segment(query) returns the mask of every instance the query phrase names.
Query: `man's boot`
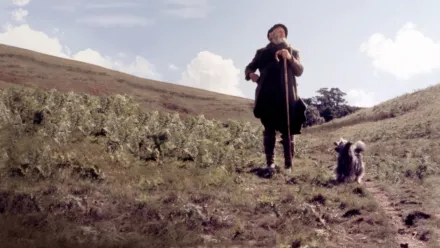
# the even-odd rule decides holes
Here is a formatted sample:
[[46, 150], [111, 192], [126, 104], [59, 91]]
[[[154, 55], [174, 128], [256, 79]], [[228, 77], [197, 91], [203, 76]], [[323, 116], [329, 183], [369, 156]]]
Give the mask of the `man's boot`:
[[263, 140], [264, 150], [266, 158], [266, 163], [268, 167], [273, 168], [275, 167], [274, 161], [275, 151], [276, 136], [275, 132], [264, 131], [263, 136]]
[[289, 145], [288, 138], [287, 136], [283, 134], [282, 136], [282, 140], [281, 142], [283, 146], [284, 155], [285, 167], [286, 170], [291, 170], [292, 165], [293, 167], [294, 148], [294, 144], [295, 144], [293, 135], [291, 135], [290, 141], [290, 148], [291, 154], [289, 154]]

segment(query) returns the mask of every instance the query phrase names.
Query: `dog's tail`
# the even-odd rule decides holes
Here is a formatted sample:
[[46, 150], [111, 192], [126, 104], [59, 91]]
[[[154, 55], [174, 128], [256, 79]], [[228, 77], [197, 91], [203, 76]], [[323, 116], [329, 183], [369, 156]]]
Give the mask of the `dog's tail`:
[[360, 140], [356, 142], [353, 146], [354, 146], [354, 150], [356, 153], [360, 153], [365, 151], [366, 147], [365, 143]]

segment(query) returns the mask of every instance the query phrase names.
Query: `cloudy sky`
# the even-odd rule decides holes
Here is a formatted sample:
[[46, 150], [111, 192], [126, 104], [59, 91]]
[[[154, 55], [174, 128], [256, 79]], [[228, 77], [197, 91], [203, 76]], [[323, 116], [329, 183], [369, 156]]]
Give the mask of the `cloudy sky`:
[[412, 0], [320, 0], [310, 1], [288, 0], [115, 0], [77, 0], [73, 1], [49, 0], [0, 0], [0, 43], [21, 47], [57, 56], [91, 63], [147, 78], [170, 82], [253, 99], [256, 84], [244, 80], [244, 69], [254, 56], [256, 50], [267, 44], [266, 32], [273, 24], [281, 22], [289, 27], [288, 41], [300, 52], [305, 69], [304, 74], [298, 80], [300, 97], [312, 97], [320, 87], [338, 87], [347, 94], [347, 100], [353, 105], [368, 107], [405, 93], [440, 82], [440, 32], [438, 27], [440, 0], [423, 0], [419, 2]]

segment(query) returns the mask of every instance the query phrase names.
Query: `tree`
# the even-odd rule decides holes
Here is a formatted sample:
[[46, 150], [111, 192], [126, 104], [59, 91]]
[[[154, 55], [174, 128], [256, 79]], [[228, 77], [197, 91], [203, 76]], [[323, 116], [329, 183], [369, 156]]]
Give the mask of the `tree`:
[[317, 107], [313, 105], [309, 105], [306, 111], [306, 123], [304, 123], [304, 127], [317, 125], [321, 124], [325, 122], [325, 119], [322, 117], [321, 116], [319, 111]]
[[310, 98], [303, 99], [305, 103], [309, 106], [306, 112], [307, 122], [306, 120], [305, 126], [309, 126], [321, 124], [332, 120], [336, 118], [340, 118], [347, 115], [359, 110], [359, 108], [347, 105], [347, 101], [345, 99], [346, 93], [342, 92], [339, 88], [329, 88], [325, 87], [321, 88], [317, 91], [318, 95]]
[[342, 92], [339, 88], [322, 88], [317, 91], [320, 95], [316, 96], [319, 105], [318, 108], [321, 115], [327, 122], [335, 118], [339, 118], [346, 115], [345, 109], [347, 103], [345, 99], [346, 93]]
[[324, 118], [325, 122], [327, 122], [333, 120], [335, 117], [335, 113], [334, 109], [330, 108], [331, 107], [327, 107], [321, 112], [321, 116]]
[[339, 88], [332, 88], [330, 89], [326, 88], [322, 88], [317, 91], [320, 95], [316, 96], [316, 100], [317, 99], [319, 104], [331, 108], [338, 107], [347, 103], [345, 99], [344, 98], [346, 94], [346, 93], [342, 92]]

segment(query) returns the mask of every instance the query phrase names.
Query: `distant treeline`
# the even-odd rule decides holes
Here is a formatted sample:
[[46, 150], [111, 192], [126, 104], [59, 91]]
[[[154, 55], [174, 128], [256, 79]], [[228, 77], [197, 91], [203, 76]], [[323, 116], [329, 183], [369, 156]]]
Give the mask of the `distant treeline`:
[[318, 125], [335, 119], [343, 117], [352, 113], [362, 108], [347, 105], [347, 103], [345, 99], [346, 93], [342, 92], [339, 88], [322, 88], [317, 91], [318, 95], [311, 98], [305, 98], [303, 99], [308, 106], [306, 113], [307, 121], [304, 125], [305, 127], [310, 126]]

